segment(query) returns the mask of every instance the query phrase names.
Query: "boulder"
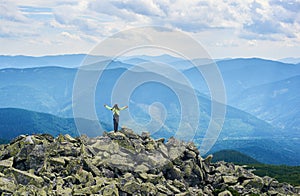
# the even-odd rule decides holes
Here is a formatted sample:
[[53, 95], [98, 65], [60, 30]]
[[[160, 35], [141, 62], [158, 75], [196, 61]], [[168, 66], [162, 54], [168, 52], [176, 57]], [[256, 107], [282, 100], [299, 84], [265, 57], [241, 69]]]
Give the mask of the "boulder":
[[101, 195], [106, 196], [119, 196], [119, 192], [117, 187], [116, 184], [112, 183], [113, 184], [110, 184], [104, 187], [100, 190], [101, 194]]
[[154, 184], [157, 184], [163, 180], [161, 180], [163, 177], [162, 173], [158, 174], [151, 174], [145, 173], [141, 173], [140, 172], [139, 177], [142, 179], [147, 182], [150, 182]]
[[187, 186], [182, 182], [177, 179], [176, 178], [173, 182], [173, 185], [180, 190], [184, 192], [185, 191], [187, 190]]
[[176, 194], [181, 193], [181, 191], [170, 183], [167, 182], [166, 185], [166, 187], [174, 193]]
[[249, 179], [244, 181], [244, 182], [241, 184], [245, 187], [249, 189], [250, 188], [254, 188], [260, 190], [262, 189], [264, 185], [264, 181], [262, 180], [263, 179], [257, 176], [256, 175], [253, 179]]
[[166, 195], [173, 195], [173, 192], [171, 191], [167, 188], [165, 188], [167, 187], [161, 184], [157, 184], [156, 187], [158, 191]]
[[232, 176], [222, 176], [222, 178], [225, 184], [232, 185], [238, 183], [238, 177]]
[[165, 144], [161, 143], [158, 143], [158, 151], [162, 153], [162, 154], [165, 158], [169, 158], [169, 155], [167, 147], [166, 148]]
[[14, 159], [14, 157], [10, 157], [10, 158], [4, 160], [0, 160], [0, 171], [3, 171], [3, 169], [12, 167]]
[[12, 179], [7, 178], [3, 177], [0, 177], [0, 192], [2, 192], [10, 194], [14, 193], [17, 189], [17, 186]]
[[57, 164], [60, 165], [65, 165], [65, 159], [62, 157], [50, 157], [49, 160], [49, 162], [55, 165]]
[[32, 140], [32, 136], [27, 136], [25, 139], [24, 143], [27, 144], [34, 144], [34, 141]]
[[125, 172], [129, 171], [133, 171], [135, 167], [134, 168], [134, 164], [131, 161], [131, 159], [129, 159], [118, 154], [113, 154], [109, 159], [105, 160], [106, 165], [110, 165], [111, 168], [117, 168], [125, 173]]
[[42, 188], [37, 188], [37, 187], [33, 185], [29, 185], [23, 186], [25, 185], [20, 185], [16, 191], [15, 193], [14, 191], [14, 195], [33, 195], [46, 196], [50, 194], [47, 194], [47, 190], [46, 188], [40, 189]]
[[83, 162], [84, 166], [88, 169], [86, 170], [90, 172], [94, 175], [92, 176], [101, 176], [101, 171], [94, 165], [92, 163], [89, 159], [83, 159]]
[[159, 144], [161, 143], [164, 143], [165, 142], [165, 138], [160, 138], [154, 141]]
[[16, 181], [20, 184], [26, 185], [30, 184], [34, 185], [38, 187], [42, 187], [44, 182], [43, 178], [40, 177], [28, 172], [19, 170], [14, 168], [10, 168], [9, 170], [14, 174]]
[[135, 173], [139, 173], [148, 172], [150, 170], [148, 166], [144, 163], [143, 164], [137, 165], [134, 170]]
[[121, 189], [122, 191], [133, 195], [139, 193], [141, 189], [141, 185], [138, 183], [134, 181], [130, 181], [126, 183], [125, 184]]
[[127, 138], [125, 134], [121, 132], [110, 132], [112, 133], [108, 133], [108, 137], [109, 137], [113, 140], [126, 140]]
[[140, 191], [141, 195], [153, 195], [153, 196], [157, 195], [158, 190], [157, 189], [154, 184], [147, 182], [145, 183], [141, 183], [140, 187]]
[[126, 128], [122, 128], [121, 131], [127, 138], [132, 139], [139, 139], [140, 137], [136, 134], [135, 134], [133, 130]]
[[150, 138], [150, 133], [148, 132], [142, 132], [141, 137], [144, 141], [145, 140], [149, 138]]
[[168, 152], [169, 156], [170, 159], [173, 160], [183, 155], [184, 149], [182, 148], [174, 147], [170, 147]]
[[226, 190], [218, 194], [218, 196], [232, 196], [232, 193], [230, 191]]
[[67, 140], [69, 142], [73, 143], [77, 142], [77, 140], [68, 134], [67, 134], [65, 135], [64, 136], [65, 140]]
[[203, 162], [207, 165], [210, 165], [211, 161], [213, 157], [213, 155], [208, 155], [204, 160]]

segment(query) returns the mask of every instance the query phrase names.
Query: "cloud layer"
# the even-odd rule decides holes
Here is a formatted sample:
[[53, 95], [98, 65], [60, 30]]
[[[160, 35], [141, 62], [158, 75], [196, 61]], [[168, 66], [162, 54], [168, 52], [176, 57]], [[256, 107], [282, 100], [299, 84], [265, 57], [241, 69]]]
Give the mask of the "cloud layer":
[[[57, 53], [63, 52], [63, 45], [65, 51], [73, 53], [68, 47], [72, 47], [75, 52], [87, 52], [93, 45], [116, 32], [133, 27], [151, 25], [173, 28], [188, 33], [196, 38], [202, 37], [200, 41], [210, 47], [235, 47], [243, 45], [252, 46], [259, 44], [270, 44], [299, 49], [300, 41], [300, 0], [294, 0], [255, 0], [216, 0], [212, 1], [204, 0], [193, 0], [189, 1], [177, 0], [103, 0], [99, 1], [77, 0], [52, 1], [34, 0], [26, 0], [22, 1], [8, 0], [0, 3], [0, 17], [1, 21], [0, 32], [0, 40], [3, 44], [10, 43], [14, 46], [17, 41], [23, 43], [22, 47], [27, 48], [32, 44], [37, 44], [32, 48], [33, 54], [40, 51], [54, 53], [55, 48], [59, 48]], [[22, 53], [22, 49], [15, 49], [15, 53]], [[14, 53], [11, 47], [7, 53]], [[1, 53], [5, 53], [5, 49], [1, 48]]]

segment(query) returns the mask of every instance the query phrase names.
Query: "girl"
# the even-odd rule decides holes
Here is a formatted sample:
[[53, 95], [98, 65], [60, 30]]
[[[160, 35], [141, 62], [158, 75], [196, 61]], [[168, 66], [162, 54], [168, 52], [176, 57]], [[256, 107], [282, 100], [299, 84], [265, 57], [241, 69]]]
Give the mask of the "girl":
[[114, 132], [117, 132], [118, 128], [119, 121], [119, 117], [120, 111], [125, 109], [129, 107], [127, 106], [125, 106], [120, 108], [119, 109], [118, 104], [114, 104], [114, 106], [112, 107], [107, 106], [109, 105], [104, 104], [104, 108], [105, 107], [113, 112], [113, 120], [114, 128]]

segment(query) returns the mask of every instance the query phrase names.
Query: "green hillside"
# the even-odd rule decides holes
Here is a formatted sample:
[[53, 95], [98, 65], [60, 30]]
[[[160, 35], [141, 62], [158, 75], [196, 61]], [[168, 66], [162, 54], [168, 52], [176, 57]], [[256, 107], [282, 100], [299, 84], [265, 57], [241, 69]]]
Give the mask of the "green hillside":
[[213, 157], [212, 161], [215, 162], [220, 161], [231, 162], [237, 164], [258, 164], [259, 162], [251, 157], [240, 152], [233, 150], [223, 150], [213, 153]]
[[[14, 108], [0, 108], [0, 143], [6, 143], [12, 139], [22, 134], [38, 134], [47, 133], [56, 136], [60, 134], [68, 134], [75, 137], [81, 135], [78, 131], [73, 118], [62, 118], [49, 114], [37, 112]], [[83, 119], [77, 119], [77, 123], [79, 120], [81, 124], [87, 130], [83, 133], [91, 137], [102, 135], [103, 130], [99, 130], [99, 127], [95, 125], [97, 125], [98, 121], [94, 121]], [[109, 126], [106, 124], [101, 122], [101, 126], [108, 130], [109, 130]]]
[[0, 109], [0, 138], [5, 140], [9, 140], [22, 134], [48, 133], [55, 136], [61, 133], [62, 135], [67, 133], [73, 136], [78, 136], [74, 122], [74, 120], [72, 119], [61, 118], [48, 114], [36, 112], [21, 109], [9, 108]]

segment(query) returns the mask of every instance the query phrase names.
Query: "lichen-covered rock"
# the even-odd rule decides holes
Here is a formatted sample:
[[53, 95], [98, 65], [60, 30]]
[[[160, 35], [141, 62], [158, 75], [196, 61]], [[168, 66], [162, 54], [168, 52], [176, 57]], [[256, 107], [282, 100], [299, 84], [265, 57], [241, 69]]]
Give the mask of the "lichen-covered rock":
[[16, 189], [17, 191], [17, 186], [12, 179], [7, 178], [3, 177], [0, 177], [0, 192], [3, 193], [14, 193], [15, 191]]
[[242, 184], [244, 187], [249, 188], [254, 188], [260, 190], [261, 190], [264, 184], [263, 180], [261, 180], [263, 179], [257, 176], [256, 175], [253, 179], [249, 179], [244, 181]]
[[227, 190], [224, 191], [218, 194], [218, 196], [232, 196], [231, 192]]
[[212, 155], [204, 159], [199, 155], [199, 151], [193, 143], [187, 143], [171, 137], [166, 142], [164, 138], [154, 140], [146, 131], [140, 135], [136, 134], [130, 129], [122, 128], [119, 132], [104, 132], [103, 136], [92, 138], [83, 135], [77, 138], [67, 135], [60, 135], [55, 138], [48, 134], [36, 135], [21, 135], [7, 145], [0, 145], [0, 195], [7, 195], [115, 195], [125, 196], [130, 195], [176, 195], [180, 196], [207, 195], [294, 195], [299, 194], [299, 189], [285, 183], [281, 183], [270, 177], [261, 178], [240, 166], [225, 162], [211, 163]]
[[123, 187], [121, 189], [122, 191], [127, 193], [130, 194], [139, 193], [141, 188], [141, 186], [138, 182], [134, 181], [130, 181], [126, 183], [125, 183]]
[[14, 174], [16, 181], [20, 184], [21, 184], [25, 185], [30, 184], [34, 185], [38, 187], [42, 187], [44, 182], [43, 178], [39, 176], [37, 176], [31, 173], [24, 171], [19, 170], [14, 168], [9, 168], [10, 171]]
[[116, 184], [112, 183], [113, 184], [110, 184], [104, 187], [100, 190], [101, 195], [106, 196], [119, 196], [119, 191], [117, 187], [116, 188]]
[[158, 190], [160, 192], [166, 195], [171, 195], [174, 193], [165, 186], [161, 184], [157, 184], [156, 187]]
[[153, 184], [149, 182], [145, 182], [147, 183], [142, 183], [140, 189], [140, 193], [143, 195], [153, 195], [153, 196], [157, 195], [158, 190], [157, 189], [154, 184]]
[[229, 184], [229, 185], [233, 184], [237, 184], [238, 180], [238, 178], [234, 176], [222, 176], [222, 178], [225, 184]]
[[12, 167], [13, 163], [14, 157], [10, 157], [10, 158], [3, 160], [0, 161], [0, 171], [3, 171], [3, 169]]

